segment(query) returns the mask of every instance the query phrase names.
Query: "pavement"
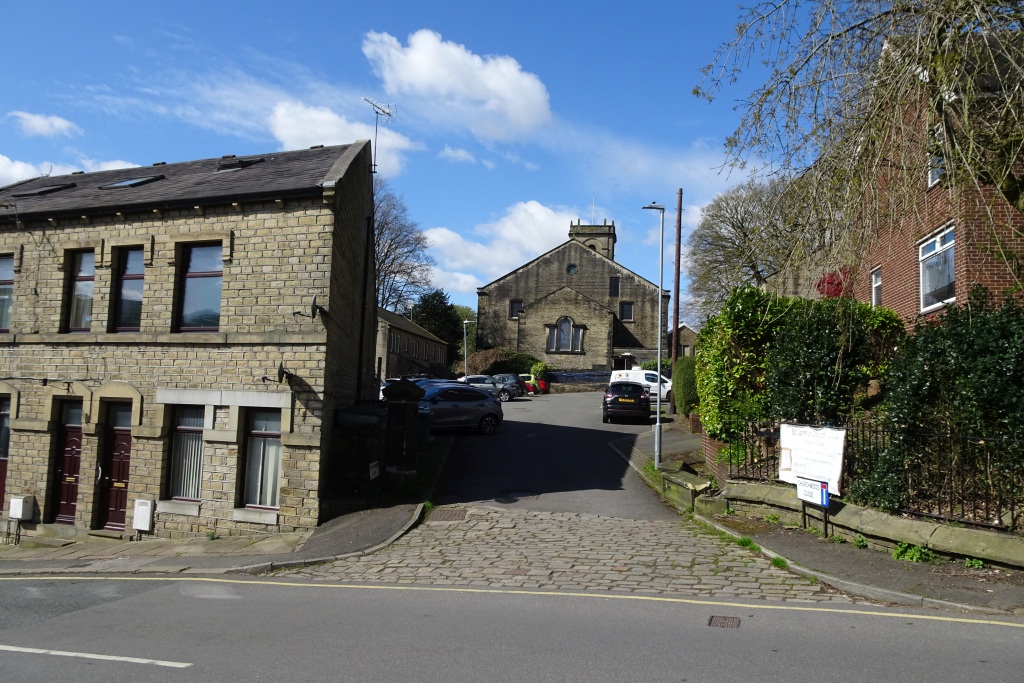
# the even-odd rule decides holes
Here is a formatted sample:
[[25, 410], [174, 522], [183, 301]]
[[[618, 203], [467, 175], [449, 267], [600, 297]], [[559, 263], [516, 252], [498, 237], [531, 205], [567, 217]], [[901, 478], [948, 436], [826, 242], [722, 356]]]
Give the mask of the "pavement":
[[[401, 569], [409, 569], [414, 580], [428, 571], [440, 552], [473, 537], [479, 562], [490, 566], [511, 529], [520, 535], [532, 523], [545, 531], [536, 553], [556, 552], [559, 544], [550, 542], [551, 528], [576, 526], [583, 539], [599, 535], [592, 529], [612, 529], [609, 518], [484, 507], [425, 510], [422, 504], [406, 503], [371, 508], [341, 516], [308, 533], [187, 540], [151, 539], [128, 542], [103, 537], [66, 544], [23, 536], [20, 545], [0, 545], [0, 576], [109, 574], [196, 575], [255, 574], [279, 570], [314, 579], [402, 580]], [[564, 558], [553, 557], [544, 572], [520, 568], [502, 570], [502, 585], [518, 585], [664, 592], [706, 589], [701, 595], [719, 595], [730, 590], [747, 590], [734, 595], [762, 599], [862, 599], [895, 604], [936, 607], [963, 612], [1024, 615], [1024, 569], [994, 568], [970, 569], [958, 563], [925, 564], [893, 560], [888, 553], [827, 541], [800, 529], [730, 516], [694, 518], [684, 538], [698, 537], [691, 552], [695, 558], [717, 553], [734, 577], [724, 580], [721, 566], [708, 572], [707, 581], [718, 582], [702, 588], [689, 574], [699, 565], [674, 568], [678, 576], [646, 582], [643, 568], [638, 579], [627, 561], [613, 558], [610, 570], [573, 573]], [[662, 469], [682, 468], [700, 449], [700, 437], [689, 433], [681, 422], [666, 424], [662, 434]], [[640, 473], [653, 457], [653, 435], [649, 433], [608, 444]], [[735, 554], [750, 555], [748, 550], [725, 539], [747, 537], [759, 546], [761, 557], [753, 565]], [[645, 531], [637, 522], [616, 519], [623, 526], [617, 548]], [[777, 570], [767, 560], [782, 557], [795, 580], [766, 575]], [[465, 568], [459, 578], [476, 586], [494, 567], [474, 573]], [[477, 525], [472, 534], [442, 522], [469, 518]], [[408, 546], [403, 557], [388, 554], [399, 539]], [[533, 573], [544, 574], [549, 583], [528, 581]], [[554, 582], [553, 575], [575, 577], [565, 585]], [[517, 537], [511, 548], [521, 548], [528, 541]], [[606, 560], [607, 549], [595, 549], [594, 554]], [[418, 568], [408, 559], [414, 556], [423, 560]], [[452, 577], [435, 578], [435, 582], [452, 583]], [[577, 571], [583, 564], [579, 557], [572, 558]], [[683, 538], [676, 525], [673, 538]], [[433, 546], [423, 539], [433, 533]]]

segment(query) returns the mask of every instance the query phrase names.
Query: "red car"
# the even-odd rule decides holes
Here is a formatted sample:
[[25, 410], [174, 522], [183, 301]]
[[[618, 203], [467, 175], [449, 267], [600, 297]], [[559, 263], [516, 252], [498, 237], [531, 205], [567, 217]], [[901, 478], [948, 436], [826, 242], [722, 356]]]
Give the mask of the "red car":
[[550, 390], [550, 386], [548, 380], [542, 377], [538, 377], [532, 374], [520, 374], [519, 378], [525, 382], [528, 392], [534, 394], [548, 394]]

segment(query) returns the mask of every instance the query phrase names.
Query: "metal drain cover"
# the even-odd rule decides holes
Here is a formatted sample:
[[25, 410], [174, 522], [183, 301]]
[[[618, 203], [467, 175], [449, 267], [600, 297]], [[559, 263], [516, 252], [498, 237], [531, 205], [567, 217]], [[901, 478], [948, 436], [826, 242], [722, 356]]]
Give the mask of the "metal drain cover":
[[709, 627], [726, 628], [739, 628], [740, 624], [740, 618], [736, 617], [720, 616], [711, 616], [708, 623]]
[[461, 521], [465, 520], [467, 512], [465, 508], [434, 508], [429, 514], [426, 521], [431, 522]]

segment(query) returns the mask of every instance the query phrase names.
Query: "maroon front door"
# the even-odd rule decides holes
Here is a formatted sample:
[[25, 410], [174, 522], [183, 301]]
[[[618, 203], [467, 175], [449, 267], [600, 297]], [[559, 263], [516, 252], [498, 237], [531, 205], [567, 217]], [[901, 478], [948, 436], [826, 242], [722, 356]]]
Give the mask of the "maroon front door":
[[78, 497], [82, 439], [82, 401], [62, 403], [61, 412], [61, 430], [55, 480], [53, 490], [57, 503], [54, 520], [57, 524], [74, 524]]
[[125, 526], [128, 493], [127, 489], [129, 476], [131, 449], [131, 404], [111, 404], [107, 411], [107, 430], [105, 436], [99, 477], [100, 497], [100, 526], [105, 529], [116, 530], [123, 530]]

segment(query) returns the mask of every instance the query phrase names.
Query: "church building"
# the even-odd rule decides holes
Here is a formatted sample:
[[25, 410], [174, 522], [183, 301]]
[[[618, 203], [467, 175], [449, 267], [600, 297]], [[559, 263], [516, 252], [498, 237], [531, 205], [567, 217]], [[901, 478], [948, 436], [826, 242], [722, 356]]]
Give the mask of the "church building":
[[532, 355], [560, 370], [597, 370], [628, 369], [645, 361], [656, 359], [659, 333], [658, 306], [662, 305], [662, 320], [667, 321], [666, 315], [669, 295], [654, 284], [616, 263], [614, 257], [616, 238], [614, 224], [583, 225], [578, 222], [570, 225], [569, 240], [515, 270], [478, 289], [477, 349], [504, 348]]

